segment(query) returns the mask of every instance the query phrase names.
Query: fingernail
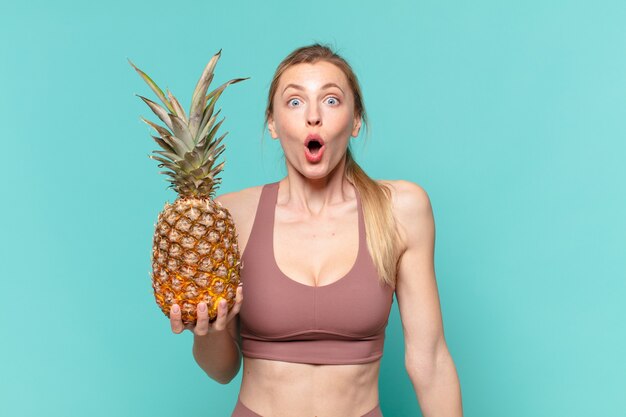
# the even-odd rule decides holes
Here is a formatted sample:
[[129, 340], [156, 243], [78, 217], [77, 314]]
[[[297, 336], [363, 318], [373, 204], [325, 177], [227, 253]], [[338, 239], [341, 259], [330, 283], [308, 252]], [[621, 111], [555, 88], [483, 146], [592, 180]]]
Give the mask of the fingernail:
[[174, 305], [172, 309], [173, 313], [179, 313], [180, 310], [178, 305]]
[[199, 310], [202, 312], [206, 311], [206, 304], [202, 303], [199, 306]]

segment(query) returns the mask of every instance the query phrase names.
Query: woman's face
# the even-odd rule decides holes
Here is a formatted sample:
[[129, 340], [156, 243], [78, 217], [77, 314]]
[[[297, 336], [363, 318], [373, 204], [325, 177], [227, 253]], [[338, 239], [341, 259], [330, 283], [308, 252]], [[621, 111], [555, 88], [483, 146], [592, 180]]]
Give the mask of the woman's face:
[[[361, 124], [360, 117], [354, 115], [354, 97], [345, 75], [341, 69], [328, 62], [321, 61], [314, 64], [299, 64], [289, 67], [281, 76], [273, 101], [273, 113], [268, 119], [268, 125], [272, 138], [279, 139], [286, 158], [287, 164], [292, 166], [303, 175], [309, 178], [320, 178], [329, 174], [344, 159], [350, 136], [357, 137]], [[313, 135], [318, 135], [320, 139], [317, 145], [314, 140], [307, 148], [307, 138]]]

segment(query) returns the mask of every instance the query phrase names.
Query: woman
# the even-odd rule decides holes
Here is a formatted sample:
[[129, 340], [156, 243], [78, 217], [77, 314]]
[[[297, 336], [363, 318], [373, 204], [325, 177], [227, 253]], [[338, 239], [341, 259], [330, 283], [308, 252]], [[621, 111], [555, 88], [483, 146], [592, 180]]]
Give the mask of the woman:
[[[209, 324], [206, 305], [199, 304], [197, 325], [185, 327], [174, 305], [171, 314], [171, 328], [176, 334], [188, 329], [194, 332], [193, 357], [211, 378], [225, 385], [237, 375], [243, 357], [242, 387], [232, 417], [314, 416], [367, 417], [382, 416], [378, 395], [378, 378], [386, 324], [395, 292], [405, 333], [405, 364], [424, 416], [462, 416], [460, 388], [456, 370], [445, 342], [433, 263], [434, 241], [434, 222], [428, 194], [416, 184], [406, 181], [376, 181], [368, 177], [354, 161], [347, 144], [357, 137], [366, 115], [357, 79], [347, 62], [327, 47], [317, 44], [296, 49], [279, 65], [269, 90], [266, 122], [273, 139], [279, 140], [285, 155], [287, 176], [278, 182], [222, 195], [217, 198], [231, 213], [237, 226], [243, 265], [236, 303], [229, 312], [224, 302], [218, 306], [218, 320]], [[243, 285], [246, 289], [246, 302], [243, 297]]]

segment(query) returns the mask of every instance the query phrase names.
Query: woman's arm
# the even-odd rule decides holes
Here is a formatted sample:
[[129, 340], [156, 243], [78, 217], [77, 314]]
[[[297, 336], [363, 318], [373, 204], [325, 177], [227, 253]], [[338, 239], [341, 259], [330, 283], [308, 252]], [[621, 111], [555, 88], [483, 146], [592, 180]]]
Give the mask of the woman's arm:
[[199, 303], [197, 311], [197, 323], [184, 325], [181, 319], [181, 313], [178, 305], [174, 304], [170, 310], [170, 320], [172, 331], [177, 334], [181, 333], [185, 330], [190, 330], [195, 335], [192, 350], [194, 358], [198, 364], [207, 374], [212, 379], [222, 384], [227, 384], [236, 376], [240, 368], [242, 357], [240, 347], [239, 318], [238, 314], [243, 299], [242, 286], [237, 289], [235, 304], [229, 312], [225, 300], [221, 300], [218, 310], [217, 318], [213, 323], [209, 323], [208, 310], [205, 303]]
[[446, 345], [434, 268], [435, 225], [429, 198], [426, 192], [418, 185], [407, 181], [396, 181], [392, 184], [396, 190], [394, 197], [394, 211], [404, 246], [404, 250], [399, 260], [396, 293], [405, 339], [405, 365], [415, 390], [424, 417], [461, 417], [463, 413], [459, 380], [454, 363]]
[[[233, 311], [228, 312], [225, 324], [219, 315], [212, 328], [218, 332], [205, 332], [209, 327], [208, 323], [202, 323], [200, 332], [194, 332], [194, 341], [192, 350], [194, 358], [198, 364], [207, 374], [212, 379], [222, 384], [227, 384], [238, 374], [242, 361], [239, 311], [243, 300], [242, 286], [237, 291], [236, 303], [233, 307]], [[244, 235], [248, 236], [251, 228], [250, 218], [254, 218], [256, 207], [254, 200], [249, 197], [250, 193], [240, 192], [232, 192], [217, 196], [213, 200], [228, 210], [235, 223], [238, 236], [238, 244], [243, 244], [240, 240], [242, 229]], [[230, 319], [233, 314], [237, 315]]]
[[237, 316], [227, 324], [227, 329], [222, 331], [214, 332], [201, 336], [194, 334], [194, 341], [192, 351], [195, 360], [198, 364], [207, 374], [212, 379], [222, 384], [227, 384], [234, 379], [240, 369], [242, 357], [239, 345], [236, 341], [238, 337], [238, 333], [237, 325], [239, 318]]

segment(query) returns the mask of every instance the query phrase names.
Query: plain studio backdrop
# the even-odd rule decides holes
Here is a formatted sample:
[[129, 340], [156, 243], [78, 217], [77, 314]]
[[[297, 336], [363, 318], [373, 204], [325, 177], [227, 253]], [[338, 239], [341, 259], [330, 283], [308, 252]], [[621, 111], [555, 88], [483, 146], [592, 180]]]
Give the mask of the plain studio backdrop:
[[[218, 194], [278, 180], [285, 172], [279, 144], [263, 131], [263, 115], [271, 76], [281, 59], [297, 47], [317, 42], [329, 43], [352, 64], [361, 82], [372, 135], [355, 140], [355, 158], [374, 179], [405, 179], [420, 184], [430, 195], [436, 222], [435, 264], [447, 342], [459, 373], [466, 417], [619, 416], [626, 410], [626, 333], [624, 329], [626, 285], [626, 3], [622, 1], [399, 1], [233, 2], [155, 0], [131, 2], [26, 1], [4, 4], [0, 10], [2, 199], [0, 223], [0, 415], [9, 417], [156, 416], [229, 416], [236, 400], [242, 373], [228, 386], [211, 381], [192, 360], [192, 334], [174, 335], [154, 300], [149, 276], [152, 232], [159, 211], [176, 197], [148, 154], [155, 148], [151, 129], [139, 119], [159, 120], [135, 94], [157, 98], [129, 64], [127, 57], [189, 108], [192, 90], [210, 57], [222, 48], [212, 88], [237, 76], [251, 79], [228, 87], [217, 105], [222, 109], [226, 164]], [[405, 370], [401, 321], [394, 301], [380, 374], [380, 401], [385, 417], [419, 416], [419, 405]]]

